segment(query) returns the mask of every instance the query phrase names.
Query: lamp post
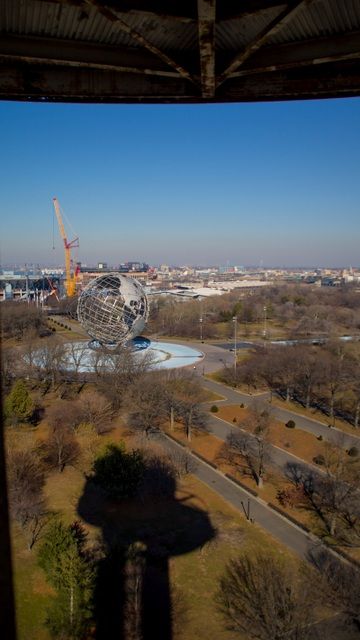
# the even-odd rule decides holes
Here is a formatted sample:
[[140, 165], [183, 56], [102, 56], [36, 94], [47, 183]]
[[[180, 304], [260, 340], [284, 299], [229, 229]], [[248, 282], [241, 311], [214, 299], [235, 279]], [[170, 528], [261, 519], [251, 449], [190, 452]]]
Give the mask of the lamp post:
[[235, 316], [233, 317], [234, 329], [234, 366], [235, 380], [236, 382], [237, 364], [237, 316]]
[[264, 341], [265, 343], [267, 332], [267, 307], [265, 306], [263, 307], [264, 315], [264, 324], [263, 335]]
[[200, 329], [200, 341], [203, 342], [203, 318], [201, 315], [199, 319]]

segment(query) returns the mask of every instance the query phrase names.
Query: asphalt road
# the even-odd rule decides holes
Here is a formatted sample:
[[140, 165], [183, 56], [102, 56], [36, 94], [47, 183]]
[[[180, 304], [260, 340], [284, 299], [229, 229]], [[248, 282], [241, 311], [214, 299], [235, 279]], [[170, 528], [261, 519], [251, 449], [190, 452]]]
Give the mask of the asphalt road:
[[[250, 503], [250, 511], [249, 515], [255, 526], [260, 526], [291, 550], [302, 559], [306, 559], [310, 550], [322, 544], [318, 540], [270, 509], [265, 502], [252, 496], [221, 473], [200, 460], [196, 456], [192, 456], [196, 462], [196, 469], [193, 473], [198, 479], [215, 491], [225, 500], [235, 508], [243, 513], [245, 518], [244, 507], [246, 511]], [[160, 433], [156, 437], [168, 451], [184, 450], [181, 446]]]
[[[296, 427], [308, 432], [317, 437], [321, 435], [324, 440], [338, 444], [347, 449], [353, 446], [360, 447], [360, 437], [350, 434], [346, 434], [340, 430], [332, 427], [330, 428], [325, 424], [320, 422], [274, 405], [270, 405], [272, 414], [277, 419], [285, 423], [291, 419], [295, 421]], [[259, 402], [269, 402], [270, 394], [266, 393], [255, 395], [250, 395], [237, 391], [217, 382], [204, 378], [202, 382], [204, 388], [224, 396], [224, 399], [216, 402], [227, 405], [240, 404], [250, 405]]]
[[[291, 419], [295, 421], [297, 427], [316, 436], [322, 435], [323, 439], [340, 445], [347, 449], [353, 446], [360, 447], [360, 436], [345, 433], [337, 428], [331, 427], [324, 423], [314, 419], [306, 417], [286, 409], [271, 405], [272, 413], [277, 419], [285, 423]], [[227, 349], [222, 348], [219, 344], [216, 345], [208, 343], [194, 342], [192, 345], [200, 350], [204, 353], [204, 357], [197, 367], [197, 374], [203, 375], [217, 371], [225, 365], [232, 366], [234, 362], [234, 354]], [[255, 402], [270, 402], [270, 393], [268, 392], [252, 395], [232, 389], [220, 383], [203, 378], [203, 386], [211, 391], [224, 396], [223, 404], [238, 404], [242, 403], [249, 405]]]
[[[293, 454], [277, 447], [269, 444], [269, 450], [270, 462], [280, 468], [285, 474], [288, 467], [295, 464], [310, 471], [314, 474], [321, 474], [324, 472], [320, 468], [304, 461], [300, 458]], [[211, 415], [208, 421], [208, 425], [212, 434], [221, 440], [226, 442], [227, 436], [233, 432], [241, 432], [251, 437], [247, 432], [236, 426], [233, 426], [217, 417]]]

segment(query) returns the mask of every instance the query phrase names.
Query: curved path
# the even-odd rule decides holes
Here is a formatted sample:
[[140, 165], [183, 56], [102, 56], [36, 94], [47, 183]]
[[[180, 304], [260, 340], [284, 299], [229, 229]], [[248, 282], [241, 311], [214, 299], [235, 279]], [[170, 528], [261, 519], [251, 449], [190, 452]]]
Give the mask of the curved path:
[[[360, 437], [358, 436], [346, 433], [336, 428], [330, 428], [325, 424], [286, 409], [281, 408], [271, 404], [271, 414], [280, 421], [285, 423], [291, 419], [295, 421], [297, 427], [312, 434], [317, 437], [321, 435], [324, 440], [338, 444], [347, 449], [353, 446], [360, 447]], [[232, 405], [243, 403], [247, 405], [255, 404], [257, 402], [269, 402], [270, 397], [268, 393], [259, 394], [254, 396], [243, 393], [230, 388], [223, 384], [204, 378], [202, 382], [203, 387], [224, 397], [224, 400], [216, 400], [217, 404]]]
[[[225, 500], [242, 513], [250, 507], [250, 518], [252, 522], [257, 524], [282, 543], [302, 559], [309, 559], [309, 553], [312, 548], [321, 546], [325, 549], [320, 540], [304, 531], [299, 527], [271, 509], [264, 501], [259, 498], [254, 497], [245, 490], [227, 478], [219, 471], [214, 469], [205, 462], [189, 453], [196, 463], [196, 468], [192, 473], [201, 481], [219, 494]], [[183, 447], [170, 439], [164, 434], [160, 432], [154, 436], [168, 450], [173, 452], [184, 451]], [[333, 554], [340, 558], [336, 553]]]
[[[298, 465], [310, 471], [314, 474], [320, 474], [324, 473], [319, 467], [305, 461], [297, 456], [274, 445], [269, 444], [269, 449], [270, 463], [274, 464], [282, 469], [285, 474], [290, 465]], [[238, 426], [234, 426], [220, 418], [211, 415], [208, 420], [208, 424], [212, 434], [221, 440], [226, 441], [228, 436], [233, 432], [239, 431], [250, 438], [253, 436]]]
[[[291, 419], [295, 421], [297, 427], [316, 436], [321, 435], [324, 440], [338, 444], [347, 449], [353, 446], [360, 448], [360, 436], [346, 433], [334, 427], [329, 428], [326, 424], [314, 419], [306, 417], [286, 409], [272, 405], [272, 415], [284, 423]], [[234, 361], [234, 355], [230, 352], [218, 346], [194, 341], [193, 346], [204, 353], [204, 358], [197, 368], [197, 374], [213, 373], [221, 368], [225, 364], [230, 367]], [[249, 405], [261, 401], [270, 401], [270, 393], [266, 392], [254, 395], [250, 395], [243, 392], [238, 391], [218, 382], [203, 378], [203, 386], [210, 391], [215, 392], [225, 398], [216, 402], [223, 404], [238, 404], [243, 403]]]

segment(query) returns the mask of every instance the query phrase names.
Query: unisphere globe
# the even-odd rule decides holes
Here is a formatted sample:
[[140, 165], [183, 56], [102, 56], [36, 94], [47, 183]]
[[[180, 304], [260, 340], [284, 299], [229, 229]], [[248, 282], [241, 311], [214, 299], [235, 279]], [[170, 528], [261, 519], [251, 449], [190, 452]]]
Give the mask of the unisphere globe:
[[104, 345], [119, 345], [139, 335], [143, 330], [148, 318], [148, 303], [147, 298], [139, 282], [134, 279], [118, 273], [111, 273], [99, 276], [89, 282], [79, 296], [77, 308], [77, 316], [80, 323], [90, 337]]

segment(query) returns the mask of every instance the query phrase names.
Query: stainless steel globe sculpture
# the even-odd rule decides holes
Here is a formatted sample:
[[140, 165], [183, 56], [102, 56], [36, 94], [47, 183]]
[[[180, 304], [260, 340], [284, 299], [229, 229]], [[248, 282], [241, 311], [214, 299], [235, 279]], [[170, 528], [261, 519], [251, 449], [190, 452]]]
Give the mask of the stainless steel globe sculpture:
[[95, 340], [104, 345], [119, 345], [139, 335], [143, 330], [148, 318], [148, 304], [146, 296], [140, 284], [132, 278], [116, 273], [98, 276], [86, 286], [80, 295], [77, 307], [77, 316], [80, 323], [89, 335]]

